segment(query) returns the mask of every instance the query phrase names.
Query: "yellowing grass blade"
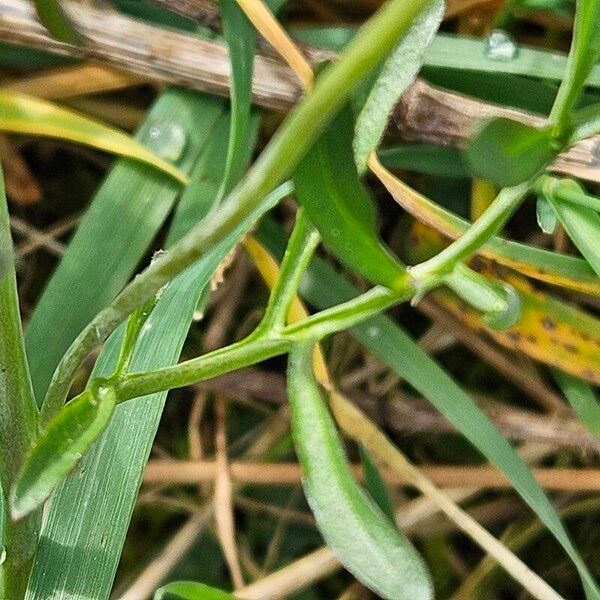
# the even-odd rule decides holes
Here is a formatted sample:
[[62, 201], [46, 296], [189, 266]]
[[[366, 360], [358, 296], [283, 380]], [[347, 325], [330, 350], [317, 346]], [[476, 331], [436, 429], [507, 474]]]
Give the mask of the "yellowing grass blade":
[[[484, 331], [506, 348], [522, 352], [536, 360], [593, 383], [600, 384], [600, 320], [574, 306], [567, 304], [533, 288], [526, 279], [482, 259], [478, 259], [470, 265], [487, 277], [509, 283], [519, 292], [521, 303], [521, 317], [515, 325], [503, 331], [499, 331], [486, 325], [481, 313], [469, 306], [449, 291], [439, 290], [433, 293], [435, 300], [462, 323], [475, 330]], [[446, 244], [445, 239], [436, 231], [416, 221], [410, 229], [410, 246], [407, 250], [410, 260], [422, 260], [440, 251]]]
[[[185, 185], [188, 181], [187, 176], [164, 158], [150, 151], [126, 133], [46, 101], [15, 92], [7, 91], [0, 91], [0, 130], [21, 134], [51, 137], [81, 144], [148, 164]], [[163, 138], [157, 129], [155, 148], [160, 152], [168, 152], [171, 157], [175, 151], [171, 143]], [[181, 150], [186, 143], [183, 139]]]

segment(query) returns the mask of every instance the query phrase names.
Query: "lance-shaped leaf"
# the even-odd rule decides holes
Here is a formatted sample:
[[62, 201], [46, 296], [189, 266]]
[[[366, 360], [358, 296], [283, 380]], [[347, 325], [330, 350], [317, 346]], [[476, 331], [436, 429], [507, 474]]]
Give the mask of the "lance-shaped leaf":
[[543, 186], [542, 190], [553, 209], [558, 219], [573, 242], [598, 276], [600, 276], [600, 215], [591, 208], [560, 200], [560, 194], [562, 190], [584, 193], [581, 186], [573, 180], [553, 180]]
[[555, 379], [559, 385], [568, 401], [582, 423], [595, 435], [600, 439], [600, 404], [592, 388], [588, 384], [565, 373], [554, 369], [552, 372]]
[[516, 185], [530, 178], [545, 165], [551, 162], [557, 153], [550, 128], [538, 129], [504, 118], [498, 118], [484, 122], [470, 140], [465, 152], [465, 157], [472, 173], [479, 178], [490, 180], [502, 187]]
[[[169, 162], [151, 151], [126, 133], [49, 102], [11, 91], [0, 91], [0, 130], [21, 134], [46, 136], [86, 145], [91, 147], [148, 164], [184, 184], [188, 181], [187, 176]], [[149, 136], [156, 138], [156, 149], [165, 148], [165, 138], [160, 139], [161, 130], [149, 131]], [[186, 143], [183, 139], [181, 151]]]
[[415, 79], [423, 63], [426, 51], [431, 43], [444, 15], [444, 0], [434, 0], [415, 20], [408, 31], [385, 62], [380, 75], [375, 82], [356, 122], [356, 132], [353, 145], [357, 169], [362, 173], [366, 168], [369, 155], [379, 144], [388, 120], [388, 116], [399, 98]]
[[193, 582], [181, 581], [167, 584], [156, 591], [154, 596], [154, 600], [234, 600], [235, 597], [229, 593], [223, 591], [206, 585], [201, 583]]
[[403, 284], [407, 276], [405, 268], [390, 254], [377, 237], [374, 208], [370, 197], [358, 178], [351, 151], [352, 121], [349, 110], [344, 110], [305, 157], [296, 171], [294, 178], [297, 201], [305, 207], [310, 218], [319, 231], [325, 243], [348, 268], [355, 270], [371, 281], [392, 289]]
[[111, 387], [99, 387], [94, 392], [87, 390], [66, 405], [62, 411], [51, 421], [26, 458], [18, 479], [11, 492], [10, 499], [11, 516], [15, 519], [21, 518], [37, 508], [48, 498], [55, 487], [76, 465], [90, 445], [104, 429], [109, 421], [116, 403], [116, 397]]
[[356, 482], [351, 473], [336, 428], [315, 381], [312, 370], [312, 343], [297, 345], [290, 354], [288, 376], [288, 387], [291, 409], [291, 426], [294, 443], [302, 469], [305, 494], [325, 540], [337, 554], [342, 564], [362, 582], [384, 598], [395, 600], [425, 600], [433, 597], [432, 585], [424, 562], [408, 540], [393, 525], [389, 519]]

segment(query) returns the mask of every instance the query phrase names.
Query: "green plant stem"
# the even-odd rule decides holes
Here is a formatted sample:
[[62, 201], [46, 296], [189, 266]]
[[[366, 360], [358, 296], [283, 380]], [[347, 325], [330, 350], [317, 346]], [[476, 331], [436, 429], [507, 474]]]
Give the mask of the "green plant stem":
[[124, 379], [115, 383], [115, 388], [119, 402], [157, 392], [185, 386], [200, 382], [259, 362], [285, 353], [290, 349], [290, 342], [281, 338], [263, 338], [251, 339], [247, 338], [239, 342], [197, 358], [186, 361], [174, 366], [148, 372], [127, 375]]
[[379, 286], [347, 302], [323, 311], [296, 323], [287, 326], [280, 331], [254, 332], [242, 341], [191, 360], [185, 361], [176, 365], [150, 372], [127, 374], [121, 380], [113, 381], [119, 402], [156, 392], [189, 385], [233, 371], [288, 352], [294, 342], [302, 340], [317, 340], [336, 332], [343, 330], [369, 318], [398, 302], [409, 297], [414, 290], [408, 286], [404, 297]]
[[408, 28], [417, 14], [428, 4], [430, 0], [391, 0], [376, 13], [358, 33], [340, 60], [326, 67], [314, 88], [289, 116], [244, 179], [229, 195], [220, 207], [195, 227], [178, 243], [133, 280], [106, 309], [102, 310], [74, 341], [57, 367], [45, 400], [52, 407], [62, 405], [70, 387], [76, 369], [94, 347], [103, 342], [113, 329], [130, 313], [209, 249], [226, 237], [247, 214], [259, 205], [260, 201], [290, 174], [333, 116], [341, 109], [358, 83], [392, 50], [398, 39]]
[[294, 342], [304, 340], [320, 340], [329, 335], [349, 328], [368, 318], [373, 316], [394, 305], [411, 297], [416, 290], [408, 281], [405, 289], [393, 292], [382, 286], [377, 286], [350, 301], [335, 306], [317, 313], [303, 320], [290, 324], [283, 329], [281, 333], [284, 338]]
[[424, 289], [437, 281], [437, 279], [451, 272], [458, 263], [466, 260], [494, 235], [499, 232], [520, 205], [528, 192], [533, 186], [535, 178], [524, 183], [503, 189], [493, 202], [477, 221], [458, 239], [431, 259], [409, 269], [411, 275], [417, 286]]
[[573, 39], [567, 63], [566, 72], [561, 84], [549, 117], [550, 121], [554, 126], [556, 139], [564, 141], [568, 137], [572, 123], [572, 110], [585, 84], [586, 79], [597, 58], [600, 51], [600, 34], [598, 30], [600, 23], [600, 0], [577, 0]]
[[320, 235], [308, 219], [304, 208], [299, 207], [295, 224], [282, 261], [279, 276], [270, 296], [264, 316], [256, 331], [257, 335], [269, 331], [279, 331], [284, 326], [288, 309], [293, 298], [296, 294], [301, 278], [320, 241]]
[[[17, 476], [26, 453], [36, 438], [38, 431], [38, 414], [25, 355], [18, 301], [12, 242], [3, 180], [0, 172], [0, 482], [6, 497]], [[4, 538], [1, 542], [6, 548], [6, 559], [0, 568], [0, 597], [15, 600], [20, 600], [24, 595], [35, 551], [39, 526], [39, 511], [16, 523], [10, 519], [8, 510], [3, 510], [3, 526]]]

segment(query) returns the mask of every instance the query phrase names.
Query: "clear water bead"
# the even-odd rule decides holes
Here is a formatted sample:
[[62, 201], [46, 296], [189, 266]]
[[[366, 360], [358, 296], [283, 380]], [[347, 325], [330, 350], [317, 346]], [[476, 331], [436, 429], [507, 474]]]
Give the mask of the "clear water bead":
[[175, 161], [180, 158], [185, 148], [187, 140], [187, 136], [185, 130], [179, 125], [175, 123], [163, 122], [152, 124], [147, 133], [146, 142], [149, 149], [162, 158], [171, 161]]
[[517, 57], [519, 50], [517, 45], [511, 36], [503, 30], [495, 29], [492, 32], [486, 40], [484, 46], [484, 50], [487, 57], [493, 60], [500, 61], [510, 61]]

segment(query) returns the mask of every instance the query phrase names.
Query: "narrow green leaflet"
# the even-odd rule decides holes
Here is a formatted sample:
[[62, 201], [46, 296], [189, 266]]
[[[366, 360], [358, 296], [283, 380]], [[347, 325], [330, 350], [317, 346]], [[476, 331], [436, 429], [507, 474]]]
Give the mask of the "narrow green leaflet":
[[291, 409], [291, 429], [297, 454], [302, 467], [305, 494], [325, 541], [335, 551], [343, 565], [362, 582], [382, 597], [391, 600], [408, 600], [433, 598], [433, 590], [426, 566], [406, 537], [401, 534], [368, 495], [356, 483], [349, 468], [339, 436], [313, 375], [312, 368], [312, 343], [303, 343], [294, 347], [290, 353], [288, 372], [288, 391]]
[[65, 407], [48, 425], [46, 429], [37, 440], [26, 458], [18, 479], [10, 494], [10, 510], [12, 518], [20, 519], [40, 506], [49, 496], [58, 483], [73, 469], [93, 441], [97, 438], [107, 425], [115, 407], [116, 399], [114, 391], [109, 388], [99, 388], [93, 391], [88, 390], [70, 402]]
[[385, 515], [389, 517], [393, 524], [395, 522], [395, 518], [392, 501], [390, 495], [389, 490], [377, 467], [371, 458], [367, 450], [363, 447], [359, 445], [359, 451], [361, 459], [365, 486], [370, 495]]
[[[551, 185], [544, 189], [546, 198], [551, 205], [558, 219], [575, 245], [598, 276], [600, 276], [600, 215], [595, 211], [589, 208], [560, 200], [560, 195], [555, 195]], [[562, 180], [556, 184], [563, 189], [581, 190], [579, 184], [572, 180]]]
[[[503, 473], [522, 497], [563, 547], [576, 567], [590, 598], [600, 598], [595, 582], [570, 539], [554, 508], [528, 468], [517, 453], [481, 410], [456, 382], [433, 360], [423, 351], [419, 345], [388, 317], [378, 316], [353, 328], [350, 332], [374, 354], [429, 400], [483, 455]], [[356, 295], [356, 290], [346, 279], [322, 261], [314, 259], [300, 287], [301, 295], [321, 310], [352, 298]], [[261, 241], [279, 257], [281, 253], [281, 235], [269, 222], [269, 227], [260, 227]]]
[[223, 591], [206, 585], [201, 583], [181, 581], [167, 584], [155, 592], [154, 600], [235, 600], [235, 596]]
[[[37, 435], [38, 413], [31, 384], [24, 347], [19, 307], [12, 240], [2, 173], [0, 169], [0, 260], [2, 264], [0, 275], [0, 490], [7, 494], [14, 483], [26, 453]], [[7, 509], [2, 513], [3, 546], [7, 548], [6, 560], [2, 561], [0, 568], [0, 598], [20, 597], [26, 584], [28, 572], [35, 549], [37, 538], [38, 518], [37, 514], [19, 523], [11, 522]], [[7, 498], [1, 497], [0, 503], [5, 504]]]
[[474, 176], [492, 181], [501, 187], [517, 185], [531, 177], [545, 165], [552, 161], [556, 155], [551, 128], [538, 129], [504, 118], [497, 118], [483, 123], [470, 140], [465, 151], [466, 162]]
[[62, 6], [60, 0], [34, 0], [36, 10], [39, 20], [48, 30], [53, 37], [60, 41], [71, 44], [76, 44], [80, 42], [81, 38], [73, 24], [70, 20]]
[[165, 141], [164, 132], [158, 129], [148, 131], [148, 142], [155, 145], [157, 152], [162, 148], [165, 156], [161, 157], [125, 133], [84, 116], [46, 101], [12, 91], [0, 91], [0, 130], [29, 135], [46, 136], [86, 145], [111, 153], [145, 163], [168, 175], [181, 183], [187, 183], [187, 176], [165, 159], [179, 159], [179, 153], [175, 157]]
[[600, 405], [592, 387], [582, 380], [556, 369], [551, 372], [580, 421], [595, 435], [600, 439]]
[[402, 285], [406, 278], [406, 270], [390, 253], [377, 237], [373, 204], [359, 178], [355, 168], [351, 150], [352, 122], [350, 111], [346, 108], [333, 122], [325, 133], [303, 159], [294, 176], [297, 201], [305, 207], [309, 216], [319, 231], [325, 243], [347, 267], [357, 271], [371, 281], [393, 289]]
[[[31, 316], [25, 335], [27, 351], [36, 397], [41, 402], [53, 372], [60, 359], [78, 333], [97, 313], [109, 303], [125, 284], [144, 255], [181, 191], [181, 186], [150, 167], [124, 159], [117, 162], [96, 193], [56, 271], [50, 280]], [[149, 112], [147, 119], [135, 137], [147, 144], [152, 128], [168, 125], [185, 133], [186, 144], [176, 165], [188, 174], [201, 152], [210, 141], [215, 124], [224, 111], [223, 101], [196, 95], [182, 90], [168, 89], [161, 96]]]
[[235, 0], [222, 0], [220, 5], [223, 24], [223, 33], [229, 49], [232, 72], [231, 99], [231, 127], [225, 171], [219, 194], [220, 198], [226, 196], [243, 174], [243, 161], [238, 159], [245, 154], [251, 109], [252, 91], [251, 87], [256, 34], [253, 26]]
[[413, 82], [422, 66], [426, 51], [432, 41], [444, 15], [445, 0], [433, 0], [423, 12], [419, 14], [405, 35], [387, 59], [357, 119], [353, 144], [355, 159], [359, 174], [366, 169], [369, 155], [378, 145], [387, 123], [389, 115], [398, 99]]

